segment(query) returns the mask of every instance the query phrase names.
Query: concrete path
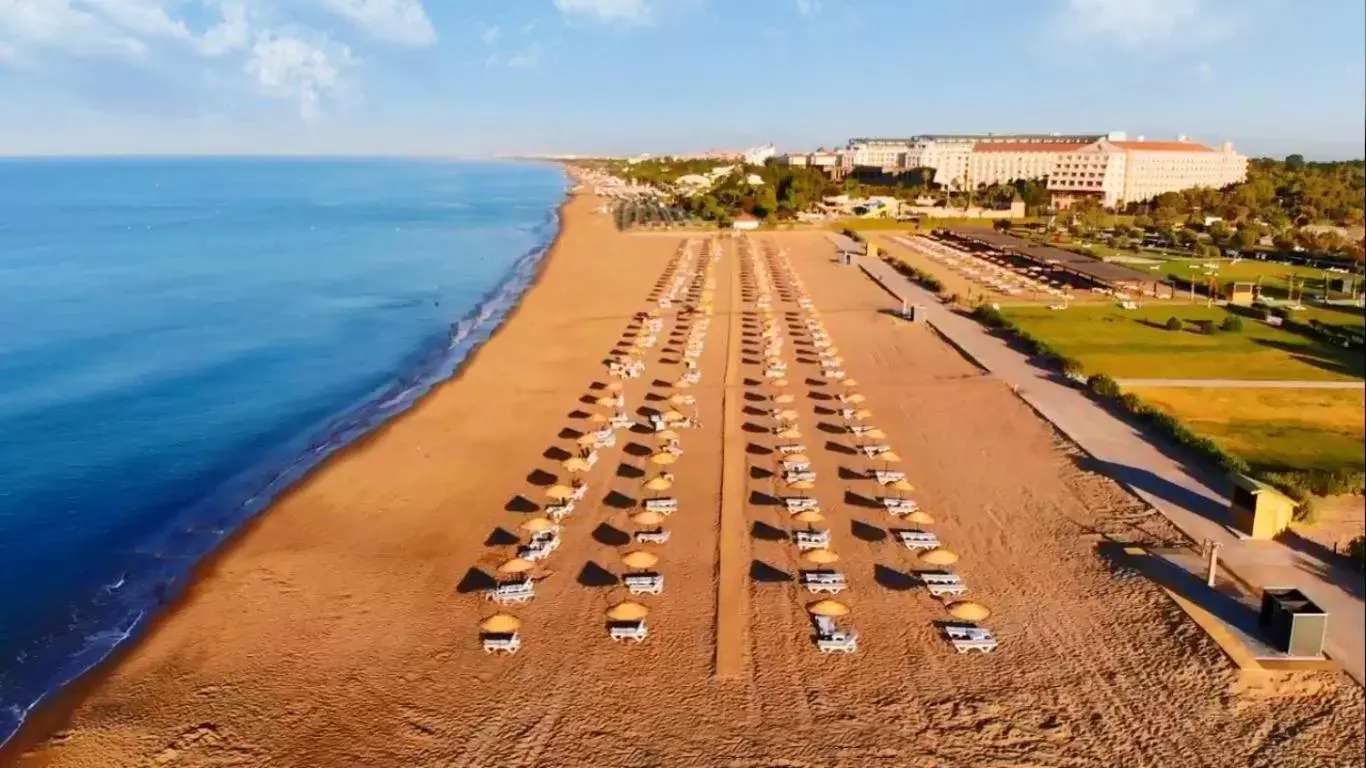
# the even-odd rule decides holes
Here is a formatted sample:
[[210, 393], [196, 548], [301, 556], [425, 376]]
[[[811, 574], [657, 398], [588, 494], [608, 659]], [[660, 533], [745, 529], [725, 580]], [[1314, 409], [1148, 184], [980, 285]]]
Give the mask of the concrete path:
[[1251, 587], [1290, 586], [1300, 589], [1330, 614], [1326, 651], [1360, 684], [1366, 664], [1366, 610], [1362, 610], [1366, 579], [1318, 544], [1288, 531], [1279, 541], [1245, 541], [1226, 525], [1230, 485], [1222, 475], [1184, 462], [1178, 449], [1156, 436], [1141, 433], [1051, 371], [1034, 366], [1023, 355], [978, 323], [943, 306], [933, 294], [919, 287], [879, 260], [863, 259], [862, 269], [902, 302], [924, 307], [929, 323], [968, 356], [1011, 387], [1027, 403], [1092, 456], [1090, 468], [1116, 479], [1167, 517], [1197, 543], [1208, 538], [1222, 544], [1221, 557], [1226, 568]]
[[1167, 387], [1190, 388], [1291, 388], [1314, 389], [1349, 389], [1366, 390], [1366, 381], [1279, 380], [1206, 379], [1196, 379], [1135, 378], [1115, 380], [1123, 387]]

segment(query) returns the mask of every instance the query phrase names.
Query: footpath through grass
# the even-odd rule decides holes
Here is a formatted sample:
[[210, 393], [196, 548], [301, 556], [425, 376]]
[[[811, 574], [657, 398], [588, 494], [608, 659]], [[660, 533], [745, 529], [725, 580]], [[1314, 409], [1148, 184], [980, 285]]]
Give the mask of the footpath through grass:
[[1172, 388], [1143, 388], [1131, 390], [1149, 403], [1182, 419], [1196, 432], [1214, 439], [1223, 449], [1243, 458], [1256, 470], [1364, 470], [1366, 460], [1366, 392], [1356, 390]]
[[[1246, 318], [1242, 332], [1200, 333], [1193, 323], [1207, 319], [1218, 325], [1231, 314], [1219, 307], [1180, 305], [1155, 305], [1127, 311], [1112, 305], [1103, 307], [1073, 306], [1062, 311], [1039, 307], [1004, 307], [1002, 313], [1031, 335], [1045, 342], [1058, 352], [1081, 362], [1088, 374], [1105, 373], [1115, 378], [1212, 378], [1262, 380], [1336, 380], [1359, 379], [1366, 375], [1366, 362], [1360, 352], [1344, 350]], [[1173, 316], [1183, 321], [1182, 331], [1166, 330], [1166, 321]]]

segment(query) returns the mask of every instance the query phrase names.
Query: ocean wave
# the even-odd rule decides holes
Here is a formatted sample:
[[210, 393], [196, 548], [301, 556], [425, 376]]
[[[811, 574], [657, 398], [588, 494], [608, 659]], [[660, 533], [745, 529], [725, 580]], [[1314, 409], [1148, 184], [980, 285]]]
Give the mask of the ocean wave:
[[396, 379], [270, 455], [269, 460], [238, 475], [209, 496], [169, 521], [163, 534], [130, 554], [130, 566], [105, 579], [92, 603], [71, 621], [63, 635], [48, 637], [43, 659], [17, 658], [0, 693], [0, 747], [15, 735], [33, 710], [106, 659], [146, 627], [147, 620], [184, 590], [196, 564], [212, 553], [241, 526], [265, 510], [274, 499], [334, 453], [412, 407], [436, 385], [451, 378], [470, 354], [499, 328], [534, 281], [540, 265], [561, 226], [557, 205], [535, 229], [538, 244], [520, 256], [500, 281], [471, 310], [451, 324], [448, 336], [416, 355], [413, 364]]

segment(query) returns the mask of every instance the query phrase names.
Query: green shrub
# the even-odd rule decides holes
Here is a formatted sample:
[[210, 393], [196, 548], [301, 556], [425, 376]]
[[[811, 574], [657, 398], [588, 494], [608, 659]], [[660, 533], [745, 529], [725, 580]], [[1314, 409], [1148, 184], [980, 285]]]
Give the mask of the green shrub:
[[1166, 329], [1170, 331], [1180, 331], [1184, 326], [1181, 320], [1175, 316], [1171, 316], [1167, 320], [1165, 324]]
[[994, 328], [1001, 328], [1006, 326], [1008, 321], [1000, 311], [986, 304], [976, 306], [971, 314], [973, 318], [984, 325]]
[[1067, 376], [1076, 378], [1083, 376], [1085, 372], [1084, 367], [1081, 362], [1073, 358], [1063, 356], [1060, 360], [1060, 370]]
[[1097, 373], [1088, 378], [1087, 383], [1087, 388], [1090, 392], [1098, 397], [1105, 398], [1115, 398], [1120, 396], [1121, 392], [1120, 388], [1113, 378], [1106, 374], [1102, 373]]
[[1127, 412], [1137, 415], [1145, 415], [1149, 408], [1136, 393], [1124, 393], [1120, 399], [1123, 406]]
[[1359, 569], [1366, 569], [1366, 536], [1359, 535], [1351, 540], [1347, 546], [1346, 555], [1355, 566]]
[[1243, 329], [1243, 322], [1241, 318], [1235, 315], [1229, 314], [1222, 322], [1219, 326], [1220, 330], [1227, 332], [1241, 332]]

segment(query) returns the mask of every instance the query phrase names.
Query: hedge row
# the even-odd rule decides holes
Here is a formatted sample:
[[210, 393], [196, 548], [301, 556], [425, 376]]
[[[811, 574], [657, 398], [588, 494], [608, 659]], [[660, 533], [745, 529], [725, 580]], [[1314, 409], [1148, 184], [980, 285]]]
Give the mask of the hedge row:
[[1347, 556], [1353, 564], [1360, 569], [1366, 569], [1366, 537], [1361, 536], [1357, 536], [1349, 542], [1347, 549]]
[[987, 327], [1003, 330], [1015, 338], [1026, 352], [1043, 362], [1056, 368], [1066, 375], [1079, 378], [1084, 375], [1084, 368], [1080, 362], [1057, 351], [1044, 341], [1033, 336], [1003, 314], [1000, 310], [985, 304], [980, 304], [972, 311], [972, 317]]
[[918, 269], [911, 265], [891, 257], [885, 257], [883, 260], [904, 276], [916, 282], [926, 289], [936, 293], [943, 292], [943, 283], [931, 273]]

